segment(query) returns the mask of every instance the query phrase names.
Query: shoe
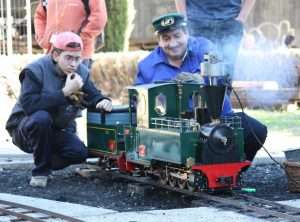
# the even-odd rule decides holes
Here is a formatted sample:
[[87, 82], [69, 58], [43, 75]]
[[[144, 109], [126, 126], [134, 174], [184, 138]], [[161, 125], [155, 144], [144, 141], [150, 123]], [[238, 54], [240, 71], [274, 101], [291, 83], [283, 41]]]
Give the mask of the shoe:
[[29, 185], [30, 183], [30, 186], [34, 187], [38, 187], [45, 188], [47, 186], [47, 182], [48, 178], [47, 176], [32, 176]]

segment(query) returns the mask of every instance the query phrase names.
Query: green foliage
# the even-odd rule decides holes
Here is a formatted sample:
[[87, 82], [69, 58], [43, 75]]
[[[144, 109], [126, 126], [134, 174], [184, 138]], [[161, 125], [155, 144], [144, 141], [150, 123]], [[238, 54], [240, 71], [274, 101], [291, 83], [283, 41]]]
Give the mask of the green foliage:
[[103, 51], [107, 52], [112, 51], [121, 51], [124, 49], [125, 43], [125, 33], [127, 28], [128, 22], [127, 17], [128, 9], [127, 11], [128, 4], [127, 0], [106, 0], [106, 4], [108, 15], [108, 21], [106, 25], [105, 32], [105, 47], [104, 45]]
[[255, 110], [246, 110], [245, 112], [251, 116], [259, 120], [265, 124], [268, 127], [269, 131], [287, 132], [291, 132], [295, 135], [300, 136], [300, 111], [298, 110], [292, 111], [286, 112], [288, 111], [281, 111], [283, 112], [277, 111]]

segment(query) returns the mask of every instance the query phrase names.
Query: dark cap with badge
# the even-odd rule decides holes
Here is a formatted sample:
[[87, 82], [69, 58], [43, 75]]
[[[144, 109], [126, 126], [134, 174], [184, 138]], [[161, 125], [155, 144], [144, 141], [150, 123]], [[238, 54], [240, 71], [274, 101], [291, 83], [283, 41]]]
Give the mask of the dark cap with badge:
[[159, 33], [173, 30], [178, 29], [178, 28], [187, 26], [187, 23], [185, 19], [184, 15], [183, 15], [179, 13], [170, 13], [163, 15], [153, 19], [152, 24], [154, 28], [155, 31]]

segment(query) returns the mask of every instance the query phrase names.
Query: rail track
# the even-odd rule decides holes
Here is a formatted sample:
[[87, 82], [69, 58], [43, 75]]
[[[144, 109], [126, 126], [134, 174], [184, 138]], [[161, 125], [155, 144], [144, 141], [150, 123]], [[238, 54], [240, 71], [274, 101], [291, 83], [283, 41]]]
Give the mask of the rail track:
[[[281, 204], [271, 201], [235, 192], [224, 194], [215, 195], [202, 192], [193, 192], [186, 189], [181, 189], [176, 187], [172, 187], [168, 185], [164, 185], [156, 181], [149, 177], [135, 177], [128, 175], [119, 173], [118, 171], [105, 171], [105, 174], [110, 176], [114, 179], [120, 178], [134, 182], [136, 182], [142, 185], [149, 185], [161, 188], [183, 194], [190, 197], [194, 197], [193, 206], [208, 206], [215, 207], [220, 209], [229, 210], [242, 214], [250, 216], [267, 221], [274, 222], [300, 222], [300, 209], [293, 207]], [[98, 173], [100, 169], [102, 176], [103, 169], [99, 167], [91, 164], [88, 168], [98, 171]]]
[[193, 201], [195, 206], [210, 206], [226, 210], [230, 210], [238, 213], [273, 222], [300, 222], [300, 209], [259, 198], [243, 194], [233, 192], [229, 194], [218, 195], [214, 195], [202, 192], [194, 192], [184, 189], [177, 188], [162, 184], [146, 177], [133, 177], [128, 175], [117, 173], [113, 173], [113, 177], [117, 178], [121, 178], [143, 184], [150, 185], [183, 194], [187, 196], [193, 197], [197, 200]]
[[0, 221], [25, 222], [83, 222], [82, 220], [78, 220], [78, 219], [63, 215], [49, 211], [33, 207], [20, 204], [17, 203], [0, 200]]

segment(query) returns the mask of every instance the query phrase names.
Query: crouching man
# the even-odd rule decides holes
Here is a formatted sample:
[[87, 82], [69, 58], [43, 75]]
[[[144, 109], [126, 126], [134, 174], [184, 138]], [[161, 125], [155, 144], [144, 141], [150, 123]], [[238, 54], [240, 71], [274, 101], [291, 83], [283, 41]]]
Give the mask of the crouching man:
[[30, 181], [30, 185], [36, 187], [46, 187], [48, 178], [52, 170], [58, 170], [73, 164], [77, 164], [83, 162], [87, 156], [87, 150], [83, 142], [77, 137], [75, 119], [82, 108], [89, 107], [94, 107], [107, 111], [111, 111], [112, 105], [110, 99], [102, 96], [101, 92], [97, 90], [89, 78], [89, 73], [85, 66], [81, 65], [81, 55], [83, 47], [82, 40], [77, 34], [70, 32], [63, 32], [58, 34], [52, 43], [52, 50], [50, 55], [46, 55], [26, 66], [21, 72], [19, 77], [21, 84], [21, 92], [17, 102], [6, 124], [6, 128], [11, 136], [14, 144], [26, 153], [33, 153], [35, 167], [32, 171], [32, 176]]

